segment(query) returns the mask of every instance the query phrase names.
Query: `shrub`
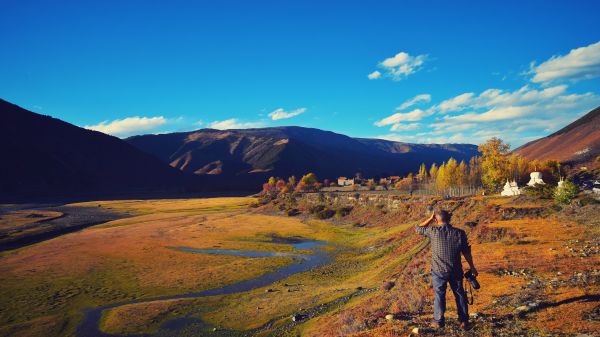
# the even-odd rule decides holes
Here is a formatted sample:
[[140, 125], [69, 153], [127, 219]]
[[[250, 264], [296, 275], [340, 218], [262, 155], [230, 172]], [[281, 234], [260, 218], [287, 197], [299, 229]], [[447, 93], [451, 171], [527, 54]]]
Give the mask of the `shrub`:
[[323, 205], [314, 205], [309, 208], [309, 213], [314, 214], [318, 213], [324, 210], [325, 208], [325, 206]]
[[523, 193], [528, 196], [534, 197], [542, 199], [552, 199], [553, 197], [554, 192], [555, 188], [552, 186], [548, 184], [536, 184], [533, 186], [528, 186], [523, 188]]
[[298, 209], [294, 208], [287, 210], [287, 216], [296, 216], [300, 214], [300, 211]]
[[339, 218], [347, 216], [352, 210], [352, 207], [342, 207], [338, 209], [337, 209], [335, 213], [336, 217]]
[[328, 219], [334, 216], [336, 212], [330, 209], [324, 209], [316, 213], [316, 215], [318, 219]]
[[563, 204], [569, 204], [578, 193], [578, 189], [576, 185], [570, 181], [566, 180], [554, 191], [554, 199], [556, 203]]

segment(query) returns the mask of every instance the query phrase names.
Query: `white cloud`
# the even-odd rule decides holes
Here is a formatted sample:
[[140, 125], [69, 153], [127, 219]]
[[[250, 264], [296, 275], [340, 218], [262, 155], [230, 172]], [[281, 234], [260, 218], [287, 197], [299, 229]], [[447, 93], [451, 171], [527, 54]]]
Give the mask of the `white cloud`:
[[452, 98], [444, 101], [437, 105], [437, 108], [440, 113], [444, 113], [452, 111], [458, 111], [463, 110], [465, 106], [469, 104], [474, 94], [472, 93], [465, 93], [460, 95], [459, 95]]
[[167, 119], [162, 116], [156, 117], [139, 117], [131, 117], [110, 121], [104, 121], [98, 124], [83, 126], [87, 129], [93, 130], [116, 136], [121, 137], [125, 137], [152, 131], [167, 123]]
[[501, 120], [512, 119], [518, 118], [526, 116], [530, 114], [534, 111], [534, 106], [510, 106], [506, 107], [494, 108], [485, 112], [481, 113], [468, 113], [456, 116], [447, 116], [444, 120], [448, 121], [469, 122], [489, 122]]
[[390, 129], [392, 131], [397, 131], [395, 132], [402, 131], [408, 131], [419, 130], [417, 129], [421, 128], [421, 124], [417, 123], [412, 123], [406, 124], [396, 123], [395, 125], [394, 123]]
[[454, 134], [449, 136], [442, 136], [430, 137], [426, 132], [425, 134], [411, 135], [390, 134], [380, 135], [373, 138], [382, 139], [399, 142], [421, 143], [428, 144], [436, 144], [459, 143], [470, 143], [473, 141], [461, 133]]
[[381, 77], [381, 72], [380, 72], [376, 70], [366, 76], [371, 80], [378, 79]]
[[234, 129], [242, 129], [262, 127], [264, 123], [258, 122], [241, 122], [235, 118], [230, 118], [230, 119], [219, 121], [214, 121], [209, 124], [209, 128], [217, 129], [221, 130]]
[[[393, 79], [391, 80], [397, 81], [401, 80], [415, 73], [421, 69], [427, 58], [426, 54], [413, 56], [405, 52], [399, 52], [394, 56], [386, 59], [379, 63], [379, 66], [385, 71], [385, 75]], [[383, 75], [379, 71], [375, 71], [367, 76], [370, 79], [376, 79]]]
[[411, 99], [406, 101], [397, 108], [396, 110], [403, 110], [405, 109], [421, 102], [430, 102], [431, 98], [431, 95], [427, 94], [420, 94]]
[[375, 122], [374, 125], [379, 126], [379, 127], [388, 125], [397, 124], [401, 122], [410, 121], [419, 121], [425, 117], [431, 115], [434, 111], [426, 111], [419, 109], [415, 109], [411, 111], [406, 113], [396, 113], [392, 115], [381, 120]]
[[531, 71], [534, 75], [531, 81], [535, 83], [543, 83], [564, 80], [577, 80], [594, 78], [600, 76], [600, 41], [584, 47], [573, 49], [566, 55], [562, 56], [554, 56], [537, 66], [532, 63]]
[[290, 118], [299, 115], [303, 113], [308, 109], [304, 108], [300, 108], [290, 111], [286, 111], [282, 108], [278, 108], [267, 115], [273, 120], [277, 120]]

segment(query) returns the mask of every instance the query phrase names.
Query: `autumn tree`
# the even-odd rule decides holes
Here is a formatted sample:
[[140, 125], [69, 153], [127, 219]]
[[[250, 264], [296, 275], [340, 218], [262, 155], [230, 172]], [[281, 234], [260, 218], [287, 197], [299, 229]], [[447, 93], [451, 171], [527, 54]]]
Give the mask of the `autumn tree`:
[[462, 189], [468, 186], [468, 169], [466, 164], [464, 160], [462, 160], [458, 166], [456, 170], [456, 186]]
[[425, 163], [422, 163], [419, 168], [419, 171], [417, 175], [417, 180], [421, 183], [426, 182], [427, 178], [427, 171]]
[[505, 143], [499, 138], [494, 137], [478, 147], [479, 152], [483, 155], [480, 157], [482, 173], [481, 179], [484, 186], [488, 191], [493, 192], [497, 191], [504, 181], [504, 180], [508, 178], [507, 174], [508, 166], [508, 153], [510, 148], [509, 144]]
[[436, 183], [438, 171], [438, 167], [436, 163], [433, 163], [430, 168], [429, 173], [429, 175], [432, 187], [435, 189], [437, 188]]

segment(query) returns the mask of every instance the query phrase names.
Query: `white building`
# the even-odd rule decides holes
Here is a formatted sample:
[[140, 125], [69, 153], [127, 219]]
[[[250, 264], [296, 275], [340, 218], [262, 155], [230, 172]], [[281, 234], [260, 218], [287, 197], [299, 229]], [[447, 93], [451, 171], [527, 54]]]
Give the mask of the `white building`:
[[339, 177], [338, 180], [338, 185], [341, 186], [350, 186], [354, 185], [354, 179], [349, 179], [345, 177]]
[[514, 180], [511, 183], [507, 180], [503, 190], [501, 193], [502, 196], [514, 196], [522, 194], [517, 184]]
[[545, 184], [542, 178], [542, 173], [540, 172], [531, 172], [530, 175], [530, 181], [526, 184], [529, 186], [533, 186], [537, 184]]

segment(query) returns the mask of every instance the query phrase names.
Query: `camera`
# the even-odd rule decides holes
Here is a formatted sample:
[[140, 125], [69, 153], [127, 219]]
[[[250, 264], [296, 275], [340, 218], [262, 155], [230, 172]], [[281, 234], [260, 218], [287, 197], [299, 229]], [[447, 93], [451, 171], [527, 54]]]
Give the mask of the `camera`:
[[480, 287], [480, 285], [475, 276], [476, 275], [473, 275], [471, 270], [470, 269], [465, 272], [464, 276], [474, 289], [479, 289]]

